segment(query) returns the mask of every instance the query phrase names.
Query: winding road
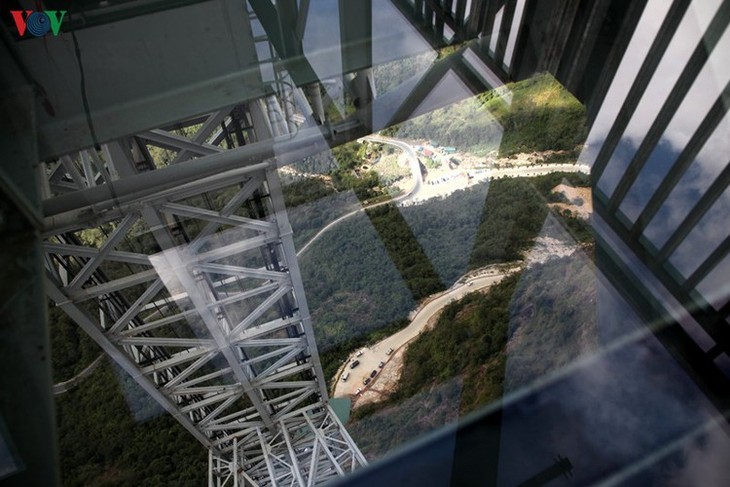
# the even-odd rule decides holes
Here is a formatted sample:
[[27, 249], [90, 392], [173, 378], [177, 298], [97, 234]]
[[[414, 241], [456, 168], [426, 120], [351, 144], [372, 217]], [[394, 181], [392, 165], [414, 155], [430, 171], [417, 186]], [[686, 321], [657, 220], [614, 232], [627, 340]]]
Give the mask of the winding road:
[[[367, 389], [363, 384], [363, 378], [369, 375], [370, 371], [377, 370], [378, 374], [373, 382], [377, 381], [378, 377], [391, 366], [390, 359], [412, 340], [417, 337], [426, 326], [431, 318], [435, 316], [450, 302], [457, 300], [474, 291], [486, 289], [498, 282], [505, 276], [517, 269], [517, 267], [506, 272], [499, 272], [495, 270], [459, 281], [449, 289], [435, 296], [424, 304], [416, 313], [408, 326], [368, 348], [362, 349], [363, 354], [356, 358], [361, 363], [352, 370], [348, 365], [355, 357], [350, 357], [337, 376], [333, 397], [344, 397], [350, 395], [354, 395], [357, 389]], [[347, 381], [341, 381], [342, 374], [350, 372]], [[386, 363], [382, 369], [377, 366], [382, 361]], [[386, 354], [389, 349], [394, 350], [393, 354]]]
[[421, 190], [423, 177], [421, 172], [420, 165], [416, 152], [411, 146], [404, 142], [398, 140], [380, 136], [369, 136], [363, 138], [369, 141], [393, 145], [404, 151], [409, 157], [412, 175], [415, 182], [412, 188], [406, 193], [397, 197], [384, 201], [363, 206], [343, 215], [329, 223], [315, 234], [302, 248], [298, 250], [296, 255], [300, 256], [317, 240], [326, 232], [341, 222], [365, 210], [390, 203], [407, 201]]
[[[298, 250], [296, 255], [300, 256], [310, 248], [322, 235], [341, 222], [365, 210], [379, 206], [394, 203], [407, 203], [415, 200], [417, 195], [424, 189], [423, 182], [423, 176], [417, 153], [408, 143], [397, 139], [376, 135], [372, 135], [362, 138], [368, 141], [396, 146], [408, 155], [414, 185], [407, 193], [388, 200], [363, 206], [341, 216], [331, 222], [318, 231], [302, 248]], [[543, 175], [555, 172], [589, 172], [590, 167], [573, 164], [558, 164], [556, 165], [540, 165], [525, 167], [519, 167], [503, 169], [486, 169], [474, 171], [476, 180], [481, 181], [494, 178], [505, 177], [529, 177]], [[427, 193], [430, 191], [422, 191]]]

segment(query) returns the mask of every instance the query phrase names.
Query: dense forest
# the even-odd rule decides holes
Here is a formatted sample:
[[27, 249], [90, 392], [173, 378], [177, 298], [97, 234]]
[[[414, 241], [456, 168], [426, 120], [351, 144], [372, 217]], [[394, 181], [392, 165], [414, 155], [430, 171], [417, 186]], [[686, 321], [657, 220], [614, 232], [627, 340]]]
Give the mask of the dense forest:
[[505, 393], [526, 387], [597, 348], [595, 312], [596, 285], [592, 262], [580, 251], [570, 257], [551, 260], [505, 278], [486, 293], [476, 292], [446, 306], [433, 328], [422, 333], [407, 349], [398, 390], [384, 402], [367, 406], [355, 411], [348, 429], [368, 457], [377, 458], [394, 447], [499, 400]]
[[[398, 390], [385, 402], [363, 407], [353, 415], [354, 422], [348, 426], [348, 430], [367, 456], [376, 458], [395, 446], [443, 425], [483, 404], [487, 404], [502, 397], [509, 322], [509, 305], [521, 274], [513, 274], [491, 288], [487, 294], [473, 293], [445, 307], [433, 328], [424, 332], [410, 344], [406, 352]], [[446, 411], [426, 422], [413, 412], [433, 409], [442, 409]]]
[[[406, 317], [417, 301], [432, 293], [450, 286], [468, 270], [494, 263], [520, 259], [542, 228], [549, 212], [547, 205], [549, 189], [563, 181], [579, 184], [585, 181], [585, 175], [566, 173], [530, 178], [500, 179], [457, 192], [441, 200], [432, 200], [416, 206], [400, 207], [385, 205], [351, 217], [326, 234], [302, 257], [300, 263], [308, 300], [313, 314], [318, 346], [324, 351]], [[554, 215], [573, 235], [567, 238], [580, 242], [591, 238], [587, 222], [563, 213]], [[294, 219], [300, 215], [293, 213], [292, 226], [300, 225]]]
[[[207, 467], [207, 451], [173, 418], [159, 407], [131, 378], [108, 359], [104, 359], [98, 368], [76, 388], [56, 397], [56, 417], [62, 479], [63, 485], [74, 486], [104, 485], [109, 486], [133, 485], [148, 486], [175, 485], [203, 485], [204, 473]], [[50, 315], [54, 382], [67, 380], [80, 371], [102, 353], [87, 335], [81, 332], [76, 324], [56, 308], [50, 307]]]

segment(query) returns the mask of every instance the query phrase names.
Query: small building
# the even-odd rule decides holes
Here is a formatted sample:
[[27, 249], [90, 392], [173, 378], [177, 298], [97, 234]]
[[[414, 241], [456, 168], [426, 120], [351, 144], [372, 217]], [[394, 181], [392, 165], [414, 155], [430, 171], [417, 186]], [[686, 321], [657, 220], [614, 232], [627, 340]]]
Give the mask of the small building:
[[423, 155], [427, 157], [429, 157], [433, 155], [433, 152], [427, 149], [424, 149], [423, 151]]
[[454, 147], [443, 147], [441, 150], [446, 154], [451, 154], [456, 153], [456, 148]]

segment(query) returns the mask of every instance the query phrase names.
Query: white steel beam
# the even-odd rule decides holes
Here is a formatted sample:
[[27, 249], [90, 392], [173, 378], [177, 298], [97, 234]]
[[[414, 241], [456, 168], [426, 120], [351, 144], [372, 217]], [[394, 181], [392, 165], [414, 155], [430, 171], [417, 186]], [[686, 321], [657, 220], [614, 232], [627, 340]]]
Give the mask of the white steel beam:
[[[283, 141], [266, 141], [227, 151], [205, 146], [206, 138], [226, 115], [221, 111], [210, 115], [193, 139], [154, 129], [138, 137], [179, 151], [181, 161], [162, 169], [153, 169], [145, 147], [128, 149], [131, 138], [106, 144], [103, 164], [94, 150], [81, 156], [82, 174], [70, 158], [58, 174], [60, 184], [74, 168], [84, 189], [48, 200], [51, 227], [46, 231], [46, 260], [49, 266], [49, 295], [156, 399], [210, 449], [208, 481], [223, 485], [300, 485], [315, 484], [364, 464], [364, 459], [340, 424], [328, 419], [327, 393], [278, 176], [272, 163], [260, 161], [278, 151]], [[283, 145], [305, 154], [324, 141], [321, 130], [302, 131]], [[103, 242], [90, 242], [77, 236], [81, 226], [72, 219], [80, 214], [86, 222], [102, 225]], [[248, 106], [257, 133], [269, 134], [261, 103]], [[100, 171], [111, 170], [114, 180], [103, 175], [104, 184], [97, 184], [94, 165]], [[195, 161], [181, 160], [199, 154]], [[209, 171], [200, 164], [217, 166]], [[98, 314], [87, 311], [98, 305]]]

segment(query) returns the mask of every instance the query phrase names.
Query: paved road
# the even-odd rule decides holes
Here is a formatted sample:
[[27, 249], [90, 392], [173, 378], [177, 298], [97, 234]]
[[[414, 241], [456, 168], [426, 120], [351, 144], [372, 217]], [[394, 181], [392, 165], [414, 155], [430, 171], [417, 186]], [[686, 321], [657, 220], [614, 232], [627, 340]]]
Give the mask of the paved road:
[[421, 191], [422, 187], [423, 176], [419, 160], [416, 151], [408, 144], [400, 140], [387, 137], [373, 135], [363, 138], [366, 140], [374, 142], [392, 145], [399, 148], [408, 156], [411, 169], [412, 180], [414, 178], [414, 186], [405, 194], [394, 199], [394, 201], [407, 202]]
[[[364, 206], [345, 214], [326, 225], [318, 232], [297, 252], [297, 256], [301, 256], [305, 251], [325, 233], [341, 222], [367, 209], [391, 203], [405, 203], [416, 201], [423, 188], [423, 176], [416, 151], [408, 144], [399, 140], [381, 136], [372, 135], [363, 138], [367, 140], [392, 145], [401, 149], [408, 155], [411, 167], [412, 178], [415, 185], [405, 194], [389, 200]], [[562, 164], [558, 165], [542, 165], [504, 169], [474, 170], [475, 177], [477, 181], [500, 177], [527, 177], [543, 175], [555, 172], [580, 172], [589, 173], [590, 167], [572, 164]]]
[[372, 370], [382, 371], [377, 367], [380, 361], [386, 362], [383, 370], [391, 365], [387, 362], [390, 356], [386, 354], [388, 349], [396, 350], [405, 345], [419, 334], [431, 318], [450, 302], [461, 298], [469, 292], [487, 288], [501, 280], [507, 274], [491, 271], [491, 274], [477, 276], [463, 283], [455, 284], [452, 288], [437, 296], [420, 309], [406, 328], [386, 338], [369, 348], [362, 349], [363, 354], [356, 359], [361, 362], [356, 368], [350, 369], [349, 364], [355, 358], [354, 354], [348, 360], [348, 365], [344, 368], [343, 373], [350, 373], [348, 380], [343, 382], [338, 375], [333, 397], [342, 397], [354, 394], [358, 388], [366, 388], [363, 384], [363, 378], [369, 375]]
[[393, 145], [403, 150], [409, 157], [411, 168], [412, 178], [415, 182], [411, 190], [403, 195], [384, 201], [364, 206], [345, 214], [329, 223], [313, 236], [302, 248], [298, 250], [296, 255], [300, 256], [316, 241], [326, 232], [344, 220], [367, 209], [396, 202], [402, 202], [407, 201], [414, 197], [422, 188], [422, 175], [417, 155], [413, 148], [409, 145], [399, 140], [378, 136], [370, 136], [363, 138], [366, 140]]
[[102, 354], [94, 360], [94, 361], [78, 374], [70, 379], [53, 385], [53, 395], [59, 395], [67, 392], [78, 385], [81, 381], [91, 375], [106, 355], [107, 354]]

